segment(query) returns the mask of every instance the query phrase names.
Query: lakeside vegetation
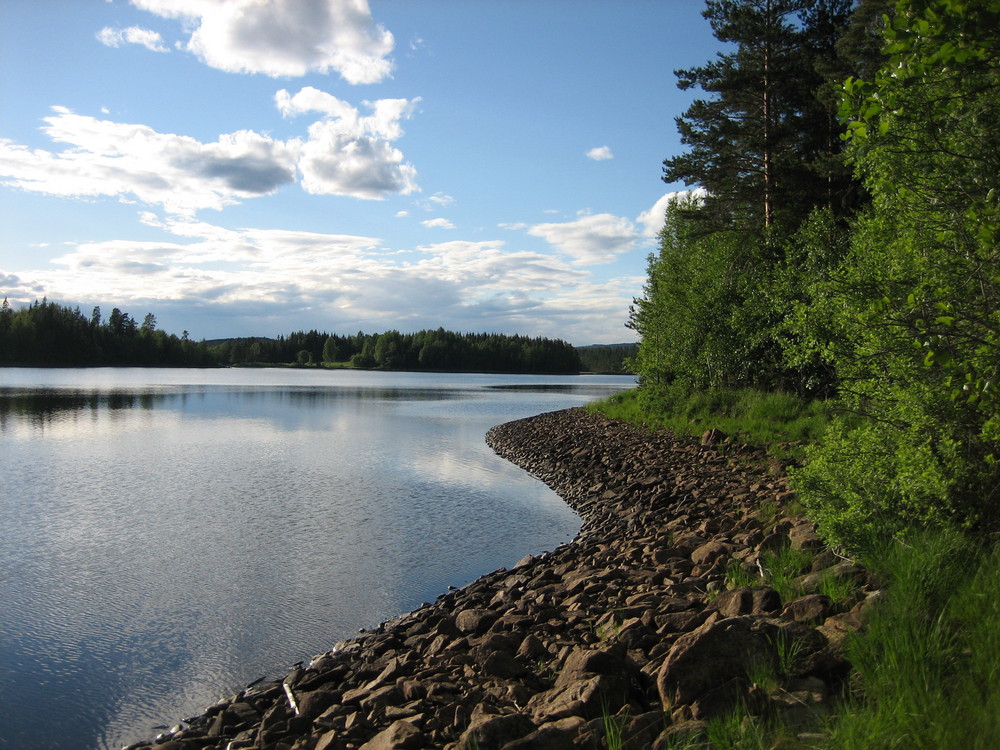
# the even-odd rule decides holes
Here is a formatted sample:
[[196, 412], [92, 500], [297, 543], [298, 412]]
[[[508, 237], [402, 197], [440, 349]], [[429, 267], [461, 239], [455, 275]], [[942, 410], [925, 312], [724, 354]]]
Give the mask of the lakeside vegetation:
[[[829, 544], [881, 576], [886, 588], [865, 629], [848, 642], [854, 673], [840, 712], [810, 740], [810, 747], [851, 748], [889, 747], [982, 748], [1000, 746], [1000, 649], [1000, 557], [995, 546], [1000, 490], [1000, 197], [996, 184], [1000, 166], [1000, 3], [995, 0], [888, 0], [783, 2], [779, 0], [709, 0], [705, 15], [729, 50], [705, 66], [677, 72], [680, 86], [705, 92], [677, 122], [688, 153], [664, 161], [664, 179], [702, 188], [671, 202], [642, 296], [632, 306], [629, 323], [642, 337], [634, 363], [641, 387], [590, 407], [646, 427], [696, 435], [716, 427], [739, 441], [791, 448], [799, 465], [789, 472], [799, 502]], [[782, 731], [739, 716], [713, 734], [714, 747], [772, 747]]]

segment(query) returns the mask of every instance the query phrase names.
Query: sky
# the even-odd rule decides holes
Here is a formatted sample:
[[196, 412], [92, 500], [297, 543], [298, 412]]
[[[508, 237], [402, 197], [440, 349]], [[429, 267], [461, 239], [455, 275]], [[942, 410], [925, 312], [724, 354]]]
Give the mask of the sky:
[[239, 336], [272, 336], [310, 329], [342, 334], [435, 328], [561, 338], [577, 345], [635, 341], [627, 323], [629, 304], [641, 291], [667, 198], [686, 186], [662, 182], [662, 160], [683, 151], [674, 125], [694, 96], [677, 89], [673, 70], [705, 64], [719, 49], [697, 0], [1, 0], [0, 5], [0, 295], [17, 308], [42, 298], [90, 311], [118, 307], [140, 321], [151, 311], [161, 329], [197, 340]]

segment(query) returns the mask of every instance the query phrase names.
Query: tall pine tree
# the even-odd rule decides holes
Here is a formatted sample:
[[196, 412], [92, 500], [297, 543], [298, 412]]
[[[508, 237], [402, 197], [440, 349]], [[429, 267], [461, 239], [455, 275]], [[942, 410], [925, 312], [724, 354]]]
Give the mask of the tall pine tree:
[[817, 203], [832, 203], [850, 180], [846, 170], [834, 168], [842, 147], [836, 135], [836, 102], [824, 95], [825, 72], [836, 69], [836, 42], [849, 22], [852, 0], [707, 0], [704, 14], [718, 39], [731, 47], [706, 65], [675, 72], [681, 90], [699, 88], [710, 96], [698, 99], [675, 121], [688, 152], [664, 160], [663, 180], [699, 186], [707, 190], [706, 215], [717, 225], [759, 230], [800, 223]]

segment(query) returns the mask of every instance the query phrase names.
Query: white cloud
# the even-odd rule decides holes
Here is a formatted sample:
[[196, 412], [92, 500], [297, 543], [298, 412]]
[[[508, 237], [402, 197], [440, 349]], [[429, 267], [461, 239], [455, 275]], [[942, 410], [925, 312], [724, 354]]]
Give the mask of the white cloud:
[[527, 231], [529, 235], [542, 238], [561, 252], [571, 257], [575, 265], [593, 265], [607, 263], [613, 260], [616, 256], [633, 249], [638, 238], [634, 224], [625, 218], [605, 213], [593, 215], [587, 215], [573, 221], [557, 223], [544, 223], [531, 226]]
[[134, 26], [123, 29], [114, 29], [106, 26], [96, 35], [98, 40], [104, 45], [117, 48], [124, 44], [137, 44], [143, 46], [152, 51], [159, 52], [169, 52], [168, 48], [164, 44], [161, 35], [157, 32], [139, 27]]
[[641, 213], [636, 220], [643, 225], [642, 235], [647, 238], [652, 238], [657, 236], [664, 226], [667, 206], [674, 201], [683, 200], [689, 197], [702, 198], [707, 194], [704, 189], [686, 190], [666, 193], [648, 210]]
[[316, 110], [319, 102], [326, 112], [339, 112], [308, 127], [308, 138], [282, 141], [246, 129], [221, 136], [214, 142], [203, 143], [189, 136], [159, 132], [143, 124], [121, 123], [77, 114], [63, 107], [54, 107], [42, 130], [54, 142], [66, 145], [61, 151], [35, 150], [0, 138], [0, 176], [7, 185], [30, 191], [70, 197], [115, 197], [122, 201], [137, 200], [186, 215], [206, 208], [218, 210], [248, 198], [270, 194], [296, 180], [296, 169], [301, 173], [301, 187], [308, 192], [378, 200], [393, 192], [407, 194], [416, 190], [416, 170], [390, 142], [403, 133], [398, 121], [409, 116], [416, 102], [405, 100], [381, 100], [368, 104], [372, 114], [363, 117], [355, 108], [315, 89], [304, 90], [305, 98], [278, 92], [278, 107], [288, 114]]
[[607, 145], [590, 149], [586, 154], [587, 158], [597, 161], [614, 159], [613, 151]]
[[439, 206], [444, 207], [455, 203], [455, 199], [451, 196], [440, 192], [438, 192], [428, 198], [429, 201], [438, 205]]
[[87, 305], [114, 304], [132, 312], [153, 309], [167, 328], [167, 320], [179, 318], [175, 329], [188, 328], [194, 337], [285, 333], [303, 325], [342, 332], [445, 327], [465, 331], [485, 330], [575, 338], [581, 343], [623, 340], [625, 311], [642, 281], [595, 283], [589, 273], [556, 256], [509, 247], [504, 241], [451, 241], [402, 250], [385, 250], [380, 238], [259, 228], [230, 229], [190, 218], [168, 217], [142, 212], [140, 222], [164, 232], [162, 241], [116, 240], [75, 244], [49, 268], [0, 275], [13, 304], [23, 304], [47, 293], [50, 299]]
[[399, 210], [395, 215], [396, 218], [404, 218], [409, 216], [409, 211], [405, 210]]
[[161, 205], [173, 212], [188, 213], [207, 208], [220, 209], [241, 199], [272, 193], [281, 186], [294, 181], [298, 143], [277, 141], [249, 130], [222, 135], [216, 142], [204, 143], [188, 136], [160, 133], [145, 125], [113, 122], [76, 114], [65, 108], [54, 107], [55, 114], [46, 118], [43, 130], [54, 142], [68, 145], [63, 151], [33, 150], [0, 138], [0, 174], [9, 185], [30, 191], [63, 196], [135, 198], [146, 203]]
[[309, 138], [302, 146], [298, 166], [302, 174], [302, 186], [308, 193], [345, 195], [368, 199], [380, 199], [391, 193], [408, 194], [417, 190], [416, 169], [410, 164], [403, 162], [403, 153], [390, 144], [404, 133], [399, 121], [410, 117], [419, 99], [385, 99], [365, 103], [372, 113], [364, 117], [358, 109], [330, 94], [311, 87], [305, 87], [293, 96], [284, 88], [275, 94], [275, 104], [285, 117], [311, 112], [322, 112], [326, 118], [312, 124], [308, 130]]
[[131, 0], [135, 6], [163, 17], [183, 19], [190, 36], [184, 47], [212, 67], [234, 73], [259, 73], [273, 77], [302, 76], [310, 72], [328, 73], [334, 71], [351, 84], [375, 84], [391, 75], [392, 63], [389, 58], [394, 46], [393, 35], [373, 21], [367, 0]]
[[443, 218], [433, 218], [435, 219], [426, 220], [421, 222], [422, 225], [429, 228], [455, 229], [455, 225], [447, 219]]

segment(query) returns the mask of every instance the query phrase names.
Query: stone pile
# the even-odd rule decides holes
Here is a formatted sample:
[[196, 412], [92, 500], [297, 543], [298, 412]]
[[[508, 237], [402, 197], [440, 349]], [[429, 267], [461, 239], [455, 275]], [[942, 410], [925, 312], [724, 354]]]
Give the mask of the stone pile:
[[[576, 409], [546, 414], [492, 428], [486, 440], [496, 452], [544, 480], [582, 516], [584, 524], [575, 541], [493, 573], [422, 608], [341, 643], [277, 681], [251, 687], [140, 747], [176, 750], [255, 748], [259, 750], [402, 750], [419, 747], [452, 750], [568, 750], [578, 748], [669, 748], [682, 738], [699, 739], [708, 721], [736, 708], [777, 719], [801, 739], [827, 715], [850, 669], [840, 647], [846, 633], [858, 628], [873, 589], [864, 571], [834, 557], [803, 517], [761, 513], [761, 507], [779, 508], [792, 497], [780, 470], [755, 449], [721, 442], [725, 436], [710, 430], [700, 443], [647, 432]], [[789, 602], [767, 585], [727, 588], [727, 573], [738, 567], [746, 577], [762, 574], [765, 552], [786, 546], [810, 552], [800, 583], [807, 593]], [[857, 593], [836, 608], [829, 598], [809, 590], [830, 576], [855, 580]]]

